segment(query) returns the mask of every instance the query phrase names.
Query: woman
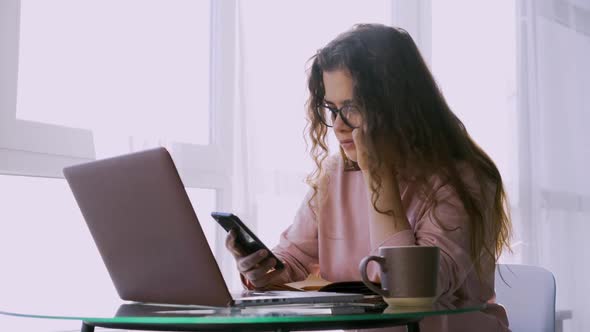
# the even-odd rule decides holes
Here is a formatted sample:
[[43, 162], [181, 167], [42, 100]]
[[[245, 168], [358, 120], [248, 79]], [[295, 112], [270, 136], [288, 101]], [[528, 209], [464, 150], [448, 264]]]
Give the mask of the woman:
[[[271, 270], [276, 262], [263, 251], [247, 256], [241, 254], [232, 232], [227, 239], [227, 245], [236, 258], [243, 280], [249, 288], [261, 288], [304, 279], [312, 273], [330, 281], [360, 280], [358, 266], [362, 257], [377, 253], [379, 246], [438, 246], [441, 250], [438, 286], [439, 300], [447, 302], [470, 300], [492, 302], [494, 297], [494, 268], [502, 250], [508, 247], [511, 228], [501, 176], [493, 161], [470, 137], [462, 123], [449, 108], [411, 37], [403, 30], [380, 25], [362, 24], [337, 37], [314, 56], [308, 81], [310, 95], [307, 105], [312, 156], [318, 168], [308, 179], [312, 188], [303, 203], [293, 223], [281, 236], [280, 243], [273, 251], [286, 265], [285, 270]], [[502, 307], [491, 304], [485, 312], [480, 313], [426, 318], [421, 325], [428, 330], [470, 330], [469, 324], [477, 324], [478, 330], [500, 331], [507, 329], [507, 317]], [[326, 137], [330, 126], [340, 143], [340, 155], [328, 157]], [[374, 265], [368, 274], [376, 281], [380, 277]]]

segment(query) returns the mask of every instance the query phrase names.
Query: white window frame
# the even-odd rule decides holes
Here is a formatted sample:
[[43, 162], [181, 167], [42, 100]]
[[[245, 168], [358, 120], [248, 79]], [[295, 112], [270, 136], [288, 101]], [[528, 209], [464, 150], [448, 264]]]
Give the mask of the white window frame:
[[405, 30], [410, 34], [418, 47], [426, 63], [431, 67], [432, 43], [432, 0], [392, 0], [392, 24]]
[[[95, 159], [95, 154], [92, 131], [88, 130], [16, 119], [18, 77], [20, 20], [20, 0], [5, 0], [0, 3], [0, 22], [3, 22], [0, 32], [0, 90], [0, 173], [18, 175], [63, 178], [62, 169], [69, 165]], [[180, 143], [171, 143], [171, 151], [175, 157], [178, 168], [183, 170], [185, 185], [189, 187], [224, 189], [228, 188], [232, 150], [232, 121], [234, 64], [233, 53], [234, 26], [233, 17], [235, 1], [211, 1], [211, 60], [210, 145], [199, 145]]]
[[0, 29], [0, 78], [0, 173], [5, 174], [50, 177], [62, 177], [61, 170], [65, 166], [94, 159], [94, 147], [90, 131], [28, 121], [16, 120], [17, 97], [20, 17], [20, 0], [5, 0], [0, 3], [0, 21], [2, 25]]
[[[2, 0], [0, 4], [0, 91], [0, 174], [40, 177], [63, 178], [62, 169], [70, 165], [91, 161], [96, 158], [92, 131], [88, 130], [16, 119], [18, 75], [21, 0]], [[233, 115], [235, 82], [235, 22], [236, 0], [228, 1], [211, 1], [211, 26], [210, 89], [210, 145], [202, 145], [179, 143], [173, 143], [168, 146], [186, 187], [214, 189], [216, 194], [217, 209], [226, 210], [232, 206], [232, 192], [231, 177], [233, 158]], [[219, 258], [224, 250], [221, 231], [216, 238], [215, 253]]]
[[[519, 140], [518, 144], [519, 170], [519, 200], [524, 218], [520, 221], [524, 228], [528, 230], [535, 229], [534, 223], [541, 219], [541, 208], [558, 209], [572, 212], [590, 210], [590, 197], [574, 193], [564, 193], [542, 187], [536, 179], [540, 178], [539, 168], [534, 166], [542, 160], [537, 141], [541, 130], [540, 126], [541, 122], [540, 115], [535, 110], [539, 109], [538, 84], [538, 72], [537, 55], [539, 51], [537, 44], [537, 14], [541, 13], [544, 18], [589, 36], [590, 32], [581, 24], [584, 20], [580, 19], [579, 25], [573, 17], [585, 18], [590, 17], [590, 10], [585, 7], [581, 7], [574, 1], [556, 1], [552, 2], [528, 0], [522, 0], [516, 4], [517, 12], [517, 35], [518, 41], [517, 58], [517, 80], [519, 95], [518, 104]], [[531, 232], [526, 232], [521, 236], [529, 245], [523, 255], [523, 261], [532, 264], [539, 264], [539, 256], [538, 249], [541, 245], [538, 235]], [[560, 10], [553, 14], [546, 6], [558, 6]]]

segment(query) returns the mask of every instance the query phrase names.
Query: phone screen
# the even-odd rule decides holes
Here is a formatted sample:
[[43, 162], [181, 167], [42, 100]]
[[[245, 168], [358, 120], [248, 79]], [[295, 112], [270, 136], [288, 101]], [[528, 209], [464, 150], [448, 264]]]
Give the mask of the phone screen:
[[238, 225], [234, 225], [229, 229], [236, 229], [237, 233], [236, 241], [241, 248], [248, 254], [251, 254], [261, 249], [267, 248], [261, 242], [257, 242], [249, 233], [248, 231]]
[[249, 247], [257, 247], [257, 244], [255, 240], [246, 232], [241, 228], [240, 228], [239, 232], [240, 240], [241, 244], [246, 246]]

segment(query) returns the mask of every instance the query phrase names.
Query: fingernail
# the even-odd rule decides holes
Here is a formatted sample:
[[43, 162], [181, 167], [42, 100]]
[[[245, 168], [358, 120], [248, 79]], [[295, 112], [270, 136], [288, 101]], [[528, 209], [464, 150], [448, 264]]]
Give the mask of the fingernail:
[[265, 250], [261, 250], [263, 251], [260, 251], [259, 255], [262, 257], [266, 256], [267, 255], [267, 251]]

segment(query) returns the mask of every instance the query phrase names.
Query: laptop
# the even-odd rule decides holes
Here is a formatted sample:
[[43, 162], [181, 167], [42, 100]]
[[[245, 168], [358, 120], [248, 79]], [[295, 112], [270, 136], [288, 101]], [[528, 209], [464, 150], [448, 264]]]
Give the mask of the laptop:
[[320, 292], [292, 292], [286, 291], [250, 292], [245, 296], [231, 296], [171, 157], [164, 147], [144, 151], [69, 167], [62, 170], [65, 176], [120, 298], [127, 301], [153, 303], [214, 306], [219, 307], [303, 303], [347, 303], [362, 300], [362, 294], [351, 294]]

